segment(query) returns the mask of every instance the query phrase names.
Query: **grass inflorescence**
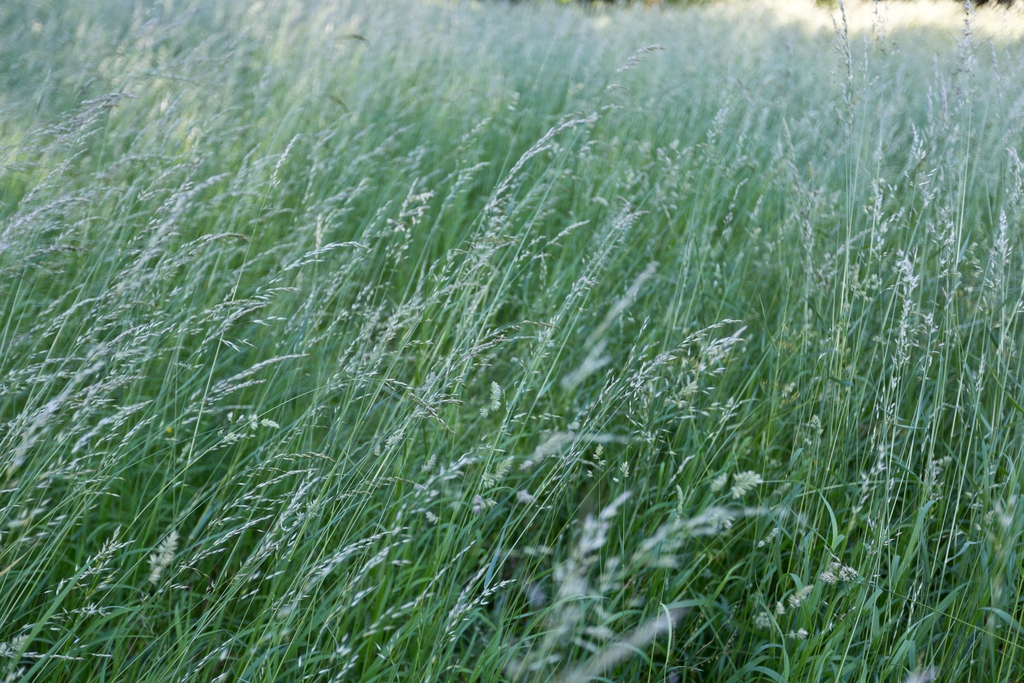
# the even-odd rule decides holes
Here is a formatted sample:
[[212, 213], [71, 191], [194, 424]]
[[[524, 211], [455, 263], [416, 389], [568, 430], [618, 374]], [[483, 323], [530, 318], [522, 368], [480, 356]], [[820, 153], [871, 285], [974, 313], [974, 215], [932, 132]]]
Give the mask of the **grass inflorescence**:
[[803, 7], [807, 22], [770, 6], [740, 3], [667, 11], [586, 11], [576, 6], [423, 2], [17, 2], [0, 11], [0, 680], [207, 681], [1014, 681], [1024, 676], [1021, 476], [1024, 471], [1023, 357], [1024, 65], [1016, 13], [963, 10], [950, 24], [901, 21], [907, 10]]

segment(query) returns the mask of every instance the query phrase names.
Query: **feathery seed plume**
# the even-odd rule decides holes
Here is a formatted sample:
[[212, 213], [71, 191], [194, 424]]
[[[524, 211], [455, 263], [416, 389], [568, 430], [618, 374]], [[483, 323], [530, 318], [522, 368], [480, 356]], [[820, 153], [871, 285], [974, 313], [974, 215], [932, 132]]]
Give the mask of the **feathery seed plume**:
[[733, 485], [731, 489], [731, 497], [738, 500], [755, 487], [761, 484], [763, 481], [760, 475], [751, 471], [745, 471], [735, 475], [733, 479]]
[[179, 538], [178, 534], [176, 530], [172, 530], [164, 540], [158, 545], [155, 553], [151, 554], [149, 559], [150, 567], [149, 582], [155, 585], [159, 583], [163, 573], [170, 564], [176, 552]]

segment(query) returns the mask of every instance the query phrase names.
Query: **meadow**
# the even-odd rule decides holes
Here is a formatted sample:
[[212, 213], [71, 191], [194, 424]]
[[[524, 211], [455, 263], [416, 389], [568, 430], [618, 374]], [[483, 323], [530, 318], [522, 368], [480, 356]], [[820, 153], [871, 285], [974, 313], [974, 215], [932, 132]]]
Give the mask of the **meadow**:
[[8, 1], [0, 5], [0, 681], [508, 681], [662, 681], [1009, 682], [1024, 679], [1024, 377], [1020, 349], [1024, 340], [1024, 10], [917, 3], [837, 6], [743, 1], [658, 10], [589, 8], [549, 3], [335, 0]]

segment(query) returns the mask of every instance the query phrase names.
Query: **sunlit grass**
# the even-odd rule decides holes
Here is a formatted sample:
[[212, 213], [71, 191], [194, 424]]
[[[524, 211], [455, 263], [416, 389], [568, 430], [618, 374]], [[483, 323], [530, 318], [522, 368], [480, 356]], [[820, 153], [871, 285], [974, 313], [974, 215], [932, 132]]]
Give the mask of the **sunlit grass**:
[[1024, 69], [1019, 10], [904, 4], [839, 9], [726, 3], [681, 10], [590, 11], [553, 4], [370, 2], [4, 3], [0, 13], [0, 672], [6, 680], [241, 681], [587, 681], [1014, 681], [1024, 676], [1020, 487], [1024, 453], [1021, 367]]

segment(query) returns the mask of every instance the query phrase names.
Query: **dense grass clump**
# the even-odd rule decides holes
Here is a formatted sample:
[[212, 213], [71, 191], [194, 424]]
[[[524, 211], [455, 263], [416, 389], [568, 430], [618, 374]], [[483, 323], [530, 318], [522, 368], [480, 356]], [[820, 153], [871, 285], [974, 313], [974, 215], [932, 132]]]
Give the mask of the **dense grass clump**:
[[830, 19], [826, 9], [737, 4], [673, 11], [586, 12], [575, 6], [394, 1], [13, 2], [0, 7], [0, 681], [1016, 681], [1024, 677], [1023, 341], [1024, 61], [1017, 14], [913, 5], [917, 23], [883, 5]]

